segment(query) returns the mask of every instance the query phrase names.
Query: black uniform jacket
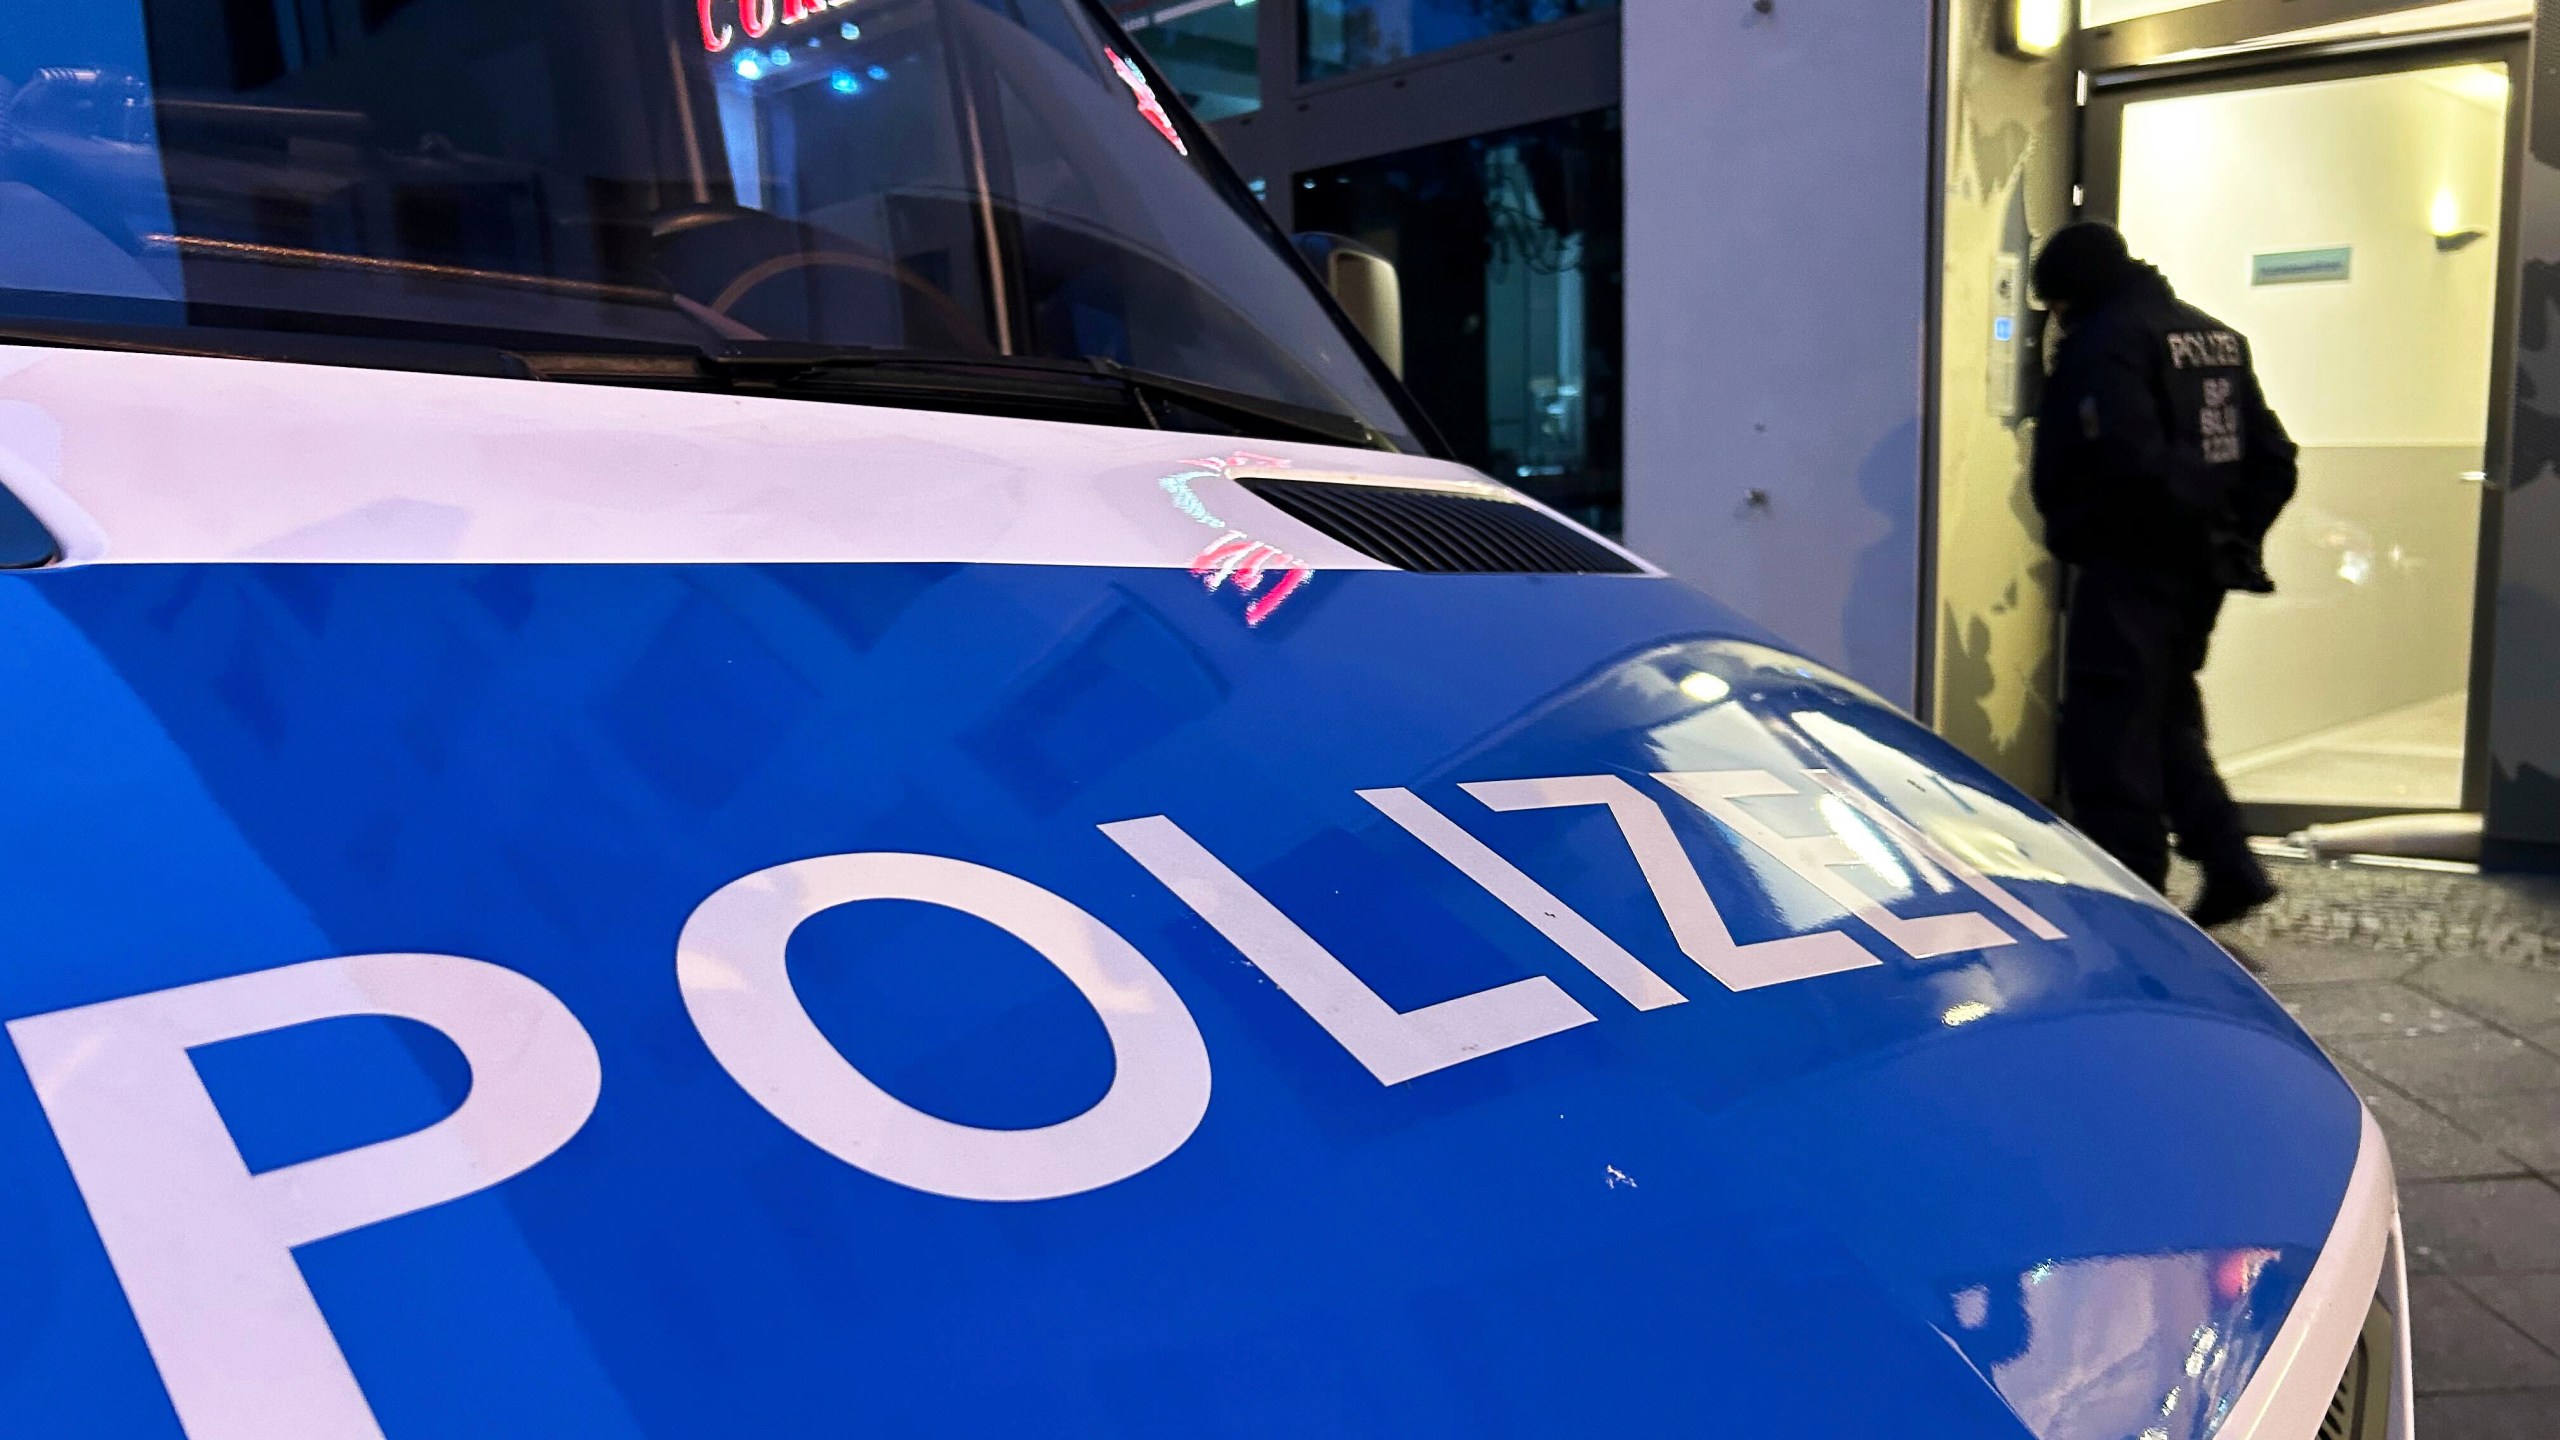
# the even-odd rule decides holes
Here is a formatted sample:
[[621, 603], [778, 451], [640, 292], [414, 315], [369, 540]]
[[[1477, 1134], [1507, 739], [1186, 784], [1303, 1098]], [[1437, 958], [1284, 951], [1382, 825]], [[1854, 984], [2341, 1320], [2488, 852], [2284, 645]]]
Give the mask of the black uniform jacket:
[[2261, 560], [2264, 536], [2296, 488], [2296, 448], [2264, 400], [2244, 337], [2179, 299], [2159, 273], [2143, 266], [2116, 294], [2071, 315], [2039, 410], [2031, 488], [2052, 553], [2074, 565], [2123, 565], [2210, 580], [2228, 589], [2271, 591]]

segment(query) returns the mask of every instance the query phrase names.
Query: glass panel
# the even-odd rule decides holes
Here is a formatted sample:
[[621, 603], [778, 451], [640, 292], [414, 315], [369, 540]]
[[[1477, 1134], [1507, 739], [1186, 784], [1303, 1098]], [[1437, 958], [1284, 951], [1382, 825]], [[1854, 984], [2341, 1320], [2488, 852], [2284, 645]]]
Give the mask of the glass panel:
[[384, 366], [429, 363], [424, 347], [670, 351], [703, 364], [837, 360], [830, 394], [859, 392], [860, 364], [890, 354], [964, 406], [1031, 387], [1082, 405], [1102, 367], [1134, 385], [1172, 380], [1223, 392], [1179, 413], [1185, 427], [1360, 435], [1406, 444], [1406, 422], [1254, 198], [1215, 161], [1207, 138], [1083, 0], [424, 0], [116, 0], [71, 10], [44, 0], [0, 0], [0, 317], [68, 318], [154, 336], [203, 326], [250, 334], [319, 330], [374, 343]]
[[1209, 123], [1260, 109], [1256, 0], [1115, 0], [1112, 11], [1198, 118]]
[[1474, 40], [1615, 6], [1617, 0], [1303, 0], [1301, 75], [1308, 80], [1337, 75]]
[[1615, 108], [1348, 164], [1298, 178], [1297, 228], [1349, 235], [1395, 259], [1403, 282], [1407, 382], [1462, 457], [1595, 527], [1615, 534], [1621, 513], [1622, 191], [1619, 115]]
[[2503, 66], [2476, 65], [2132, 103], [2125, 112], [2121, 214], [2129, 240], [2193, 301], [2251, 337], [2269, 399], [2303, 448], [2301, 492], [2268, 540], [2274, 597], [2233, 596], [2202, 680], [2218, 756], [2241, 800], [2424, 809], [2460, 804], [2509, 95]]

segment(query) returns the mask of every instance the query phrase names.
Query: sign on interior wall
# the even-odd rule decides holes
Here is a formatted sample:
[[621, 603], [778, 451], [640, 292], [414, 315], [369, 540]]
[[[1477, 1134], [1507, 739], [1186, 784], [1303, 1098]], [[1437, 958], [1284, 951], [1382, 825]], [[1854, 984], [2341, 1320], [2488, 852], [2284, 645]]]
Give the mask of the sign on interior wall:
[[2353, 248], [2346, 246], [2261, 253], [2252, 255], [2252, 285], [2261, 286], [2348, 281], [2351, 277]]

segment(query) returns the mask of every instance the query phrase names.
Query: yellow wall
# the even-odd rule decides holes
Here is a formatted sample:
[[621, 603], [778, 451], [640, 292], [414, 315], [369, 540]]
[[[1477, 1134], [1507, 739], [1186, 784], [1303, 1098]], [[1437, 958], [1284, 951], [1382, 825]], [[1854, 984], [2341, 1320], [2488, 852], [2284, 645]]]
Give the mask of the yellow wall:
[[2001, 0], [1953, 0], [1951, 6], [1941, 282], [1932, 723], [1947, 737], [2018, 785], [2042, 796], [2052, 794], [2058, 568], [2047, 554], [2025, 485], [2032, 423], [2005, 421], [1994, 412], [1989, 347], [1994, 316], [1993, 267], [2015, 199], [2023, 195], [2033, 240], [2040, 241], [2070, 219], [2075, 73], [2067, 59], [2024, 61], [1998, 53], [1996, 33]]
[[[2492, 242], [2440, 252], [2429, 226], [2440, 197], [2450, 202], [2452, 227], [2495, 231], [2503, 182], [2506, 88], [2500, 67], [2464, 66], [2417, 75], [2392, 75], [2146, 102], [2126, 110], [2120, 216], [2136, 252], [2161, 267], [2184, 296], [2251, 336], [2266, 391], [2298, 441], [2306, 446], [2479, 442], [2486, 413], [2498, 250]], [[2353, 245], [2354, 277], [2347, 284], [2252, 285], [2251, 253]]]

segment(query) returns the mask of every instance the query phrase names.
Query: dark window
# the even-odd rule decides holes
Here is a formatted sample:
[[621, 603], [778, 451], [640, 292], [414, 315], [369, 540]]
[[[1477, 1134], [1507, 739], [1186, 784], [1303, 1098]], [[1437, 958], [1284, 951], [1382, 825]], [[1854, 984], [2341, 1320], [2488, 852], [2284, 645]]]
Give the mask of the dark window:
[[1498, 34], [1510, 32], [1614, 6], [1617, 0], [1303, 0], [1301, 74], [1306, 80], [1338, 75]]
[[1342, 165], [1298, 177], [1297, 228], [1352, 235], [1397, 261], [1404, 297], [1406, 380], [1461, 457], [1595, 527], [1616, 534], [1621, 519], [1622, 177], [1618, 111], [1610, 109]]

